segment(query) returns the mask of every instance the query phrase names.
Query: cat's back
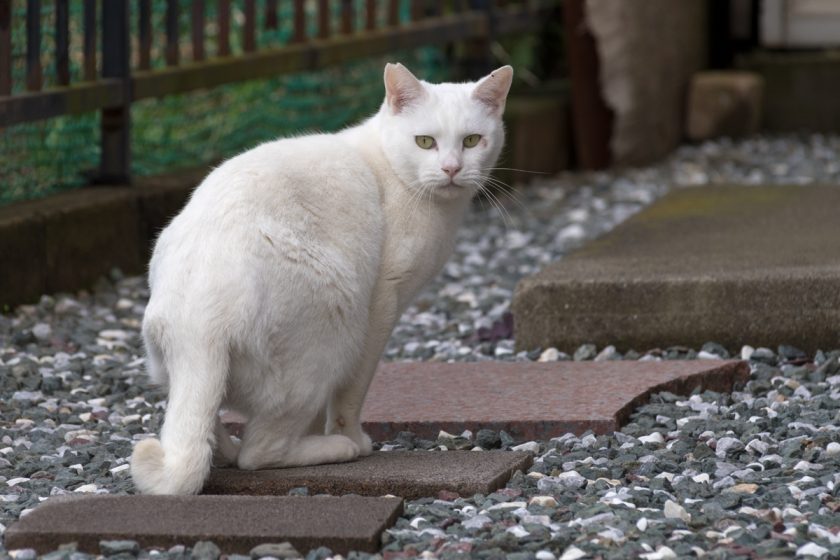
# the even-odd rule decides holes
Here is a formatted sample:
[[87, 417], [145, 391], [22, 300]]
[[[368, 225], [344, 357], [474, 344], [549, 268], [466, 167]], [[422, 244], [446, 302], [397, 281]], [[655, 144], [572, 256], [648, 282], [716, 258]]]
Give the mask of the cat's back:
[[374, 173], [355, 148], [339, 135], [317, 134], [267, 142], [230, 159], [212, 172], [198, 188], [193, 197], [197, 203], [208, 202], [215, 206], [220, 203], [254, 205], [271, 212], [282, 212], [303, 201], [317, 201], [334, 204], [347, 204], [351, 207], [377, 203], [379, 194]]
[[232, 158], [213, 170], [197, 188], [185, 208], [160, 235], [150, 267], [153, 281], [158, 269], [170, 262], [172, 270], [187, 260], [216, 268], [231, 267], [243, 268], [247, 261], [258, 263], [265, 259], [292, 259], [303, 249], [312, 254], [351, 260], [360, 248], [375, 253], [381, 240], [383, 225], [377, 176], [355, 147], [340, 135], [320, 134], [267, 142]]
[[267, 142], [228, 160], [212, 171], [196, 189], [187, 205], [163, 233], [160, 242], [166, 242], [169, 237], [198, 237], [252, 230], [255, 224], [263, 224], [267, 227], [297, 230], [304, 228], [310, 230], [310, 235], [323, 226], [343, 229], [346, 236], [362, 233], [354, 221], [354, 217], [367, 216], [367, 226], [376, 226], [380, 197], [376, 174], [353, 146], [340, 135], [316, 134]]

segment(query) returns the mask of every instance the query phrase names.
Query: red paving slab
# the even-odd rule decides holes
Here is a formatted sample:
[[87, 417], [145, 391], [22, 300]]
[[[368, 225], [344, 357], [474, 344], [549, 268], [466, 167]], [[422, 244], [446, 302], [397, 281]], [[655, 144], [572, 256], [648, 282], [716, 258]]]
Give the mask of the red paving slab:
[[599, 434], [614, 432], [625, 424], [633, 410], [647, 402], [651, 394], [662, 391], [686, 395], [696, 389], [729, 392], [735, 384], [745, 383], [749, 375], [748, 363], [739, 361], [694, 360], [653, 362], [621, 361], [591, 362], [505, 362], [443, 363], [424, 362], [383, 364], [374, 379], [363, 410], [363, 426], [375, 441], [391, 440], [401, 431], [410, 431], [422, 437], [435, 438], [441, 429], [457, 435], [466, 429], [474, 431], [483, 428], [506, 431], [518, 439], [547, 439], [568, 432], [580, 434], [590, 429]]
[[189, 546], [200, 540], [211, 540], [226, 553], [248, 554], [255, 545], [288, 541], [303, 555], [311, 549], [323, 546], [345, 555], [352, 550], [371, 552], [379, 551], [381, 531], [393, 524], [403, 511], [403, 500], [399, 498], [376, 498], [356, 496], [333, 497], [241, 496], [101, 496], [52, 498], [8, 528], [3, 538], [6, 550], [31, 548], [42, 554], [56, 549], [60, 544], [76, 542], [79, 551], [98, 554], [100, 540], [127, 539], [137, 541], [141, 547], [168, 548], [177, 544]]
[[441, 491], [454, 492], [462, 496], [471, 496], [477, 493], [488, 494], [505, 485], [515, 470], [525, 470], [533, 463], [530, 453], [503, 451], [454, 451], [440, 452], [418, 451], [379, 452], [347, 463], [255, 471], [245, 471], [237, 469], [214, 469], [203, 491], [206, 494], [285, 495], [291, 488], [306, 486], [311, 494], [354, 494], [376, 496], [391, 494], [410, 499], [435, 496]]

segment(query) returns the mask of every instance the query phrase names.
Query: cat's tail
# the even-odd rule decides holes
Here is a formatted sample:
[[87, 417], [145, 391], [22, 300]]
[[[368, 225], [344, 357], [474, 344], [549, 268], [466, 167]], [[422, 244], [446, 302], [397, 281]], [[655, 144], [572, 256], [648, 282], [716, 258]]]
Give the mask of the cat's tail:
[[[141, 440], [135, 447], [131, 459], [131, 472], [136, 488], [144, 494], [195, 494], [200, 492], [209, 473], [216, 444], [217, 413], [222, 400], [228, 369], [229, 357], [225, 351], [216, 351], [205, 341], [194, 343], [180, 341], [178, 348], [170, 347], [170, 352], [161, 353], [166, 357], [164, 365], [168, 373], [169, 387], [168, 404], [160, 439]], [[155, 344], [154, 336], [150, 336], [144, 324], [144, 334], [147, 345]]]

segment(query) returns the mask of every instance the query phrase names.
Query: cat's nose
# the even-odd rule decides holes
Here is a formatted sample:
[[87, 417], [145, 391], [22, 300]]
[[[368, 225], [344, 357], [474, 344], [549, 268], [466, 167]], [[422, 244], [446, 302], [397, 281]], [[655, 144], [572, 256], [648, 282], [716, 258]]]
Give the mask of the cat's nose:
[[460, 165], [453, 164], [443, 165], [441, 169], [451, 178], [455, 178], [454, 177], [461, 169]]

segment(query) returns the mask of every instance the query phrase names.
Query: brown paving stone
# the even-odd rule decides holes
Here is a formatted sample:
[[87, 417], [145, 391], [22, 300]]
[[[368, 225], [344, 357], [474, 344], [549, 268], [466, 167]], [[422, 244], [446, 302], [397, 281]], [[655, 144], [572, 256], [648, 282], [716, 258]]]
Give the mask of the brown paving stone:
[[204, 490], [206, 494], [284, 495], [292, 488], [306, 486], [312, 494], [323, 493], [338, 495], [351, 493], [370, 496], [395, 495], [410, 499], [435, 496], [443, 489], [466, 497], [478, 493], [489, 493], [503, 486], [515, 471], [528, 469], [532, 461], [530, 454], [521, 452], [487, 451], [482, 452], [464, 451], [432, 452], [428, 451], [393, 451], [376, 453], [348, 463], [255, 471], [244, 471], [236, 469], [218, 469], [213, 471]]
[[637, 362], [633, 361], [529, 363], [491, 362], [467, 363], [383, 363], [374, 379], [363, 412], [363, 426], [375, 441], [391, 440], [401, 431], [410, 431], [425, 438], [434, 438], [441, 429], [457, 435], [466, 429], [475, 431], [481, 428], [506, 431], [520, 439], [544, 439], [570, 432], [579, 434], [590, 429], [597, 433], [608, 433], [620, 428], [634, 409], [646, 402], [651, 394], [665, 390], [686, 395], [698, 388], [730, 392], [734, 384], [745, 382], [749, 374], [748, 364], [736, 361], [696, 360], [692, 361]]
[[254, 546], [264, 543], [288, 541], [304, 554], [310, 549], [325, 546], [343, 555], [352, 550], [375, 552], [380, 548], [380, 534], [403, 513], [403, 501], [399, 498], [377, 498], [354, 496], [334, 497], [238, 496], [94, 496], [51, 499], [10, 527], [5, 533], [4, 544], [7, 550], [32, 548], [41, 553], [54, 550], [62, 543], [76, 542], [80, 551], [98, 553], [100, 540], [121, 539], [135, 540], [143, 547], [167, 548], [177, 544], [191, 545], [200, 540], [211, 540], [227, 553], [247, 554]]

